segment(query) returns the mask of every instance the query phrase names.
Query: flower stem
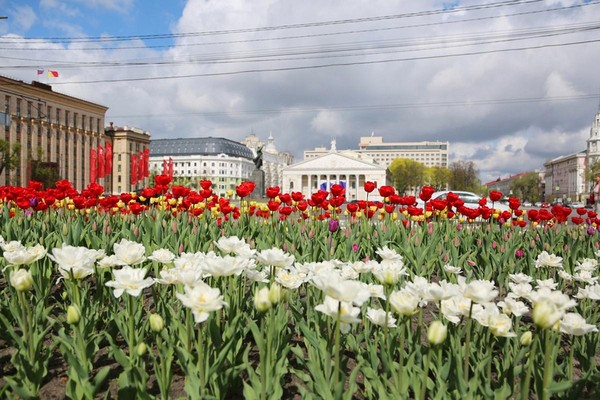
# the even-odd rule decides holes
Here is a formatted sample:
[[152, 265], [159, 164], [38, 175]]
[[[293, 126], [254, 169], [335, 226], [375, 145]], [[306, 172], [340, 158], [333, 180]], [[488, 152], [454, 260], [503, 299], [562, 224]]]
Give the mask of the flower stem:
[[537, 341], [535, 336], [532, 341], [531, 348], [528, 358], [528, 362], [526, 370], [525, 375], [522, 381], [520, 400], [524, 400], [529, 399], [529, 392], [531, 376], [533, 370], [533, 366], [535, 362], [535, 359], [537, 347]]
[[204, 347], [202, 330], [204, 325], [199, 324], [197, 331], [197, 336], [196, 349], [198, 356], [197, 364], [198, 374], [200, 385], [200, 398], [202, 398], [204, 392], [205, 384], [205, 377], [204, 368], [205, 364], [204, 355]]
[[571, 336], [570, 350], [569, 354], [568, 365], [568, 379], [573, 380], [573, 371], [574, 353], [575, 337]]
[[[338, 391], [338, 386], [340, 386], [340, 357], [341, 347], [340, 343], [341, 339], [341, 302], [338, 302], [338, 310], [335, 327], [334, 336], [334, 390], [337, 395]], [[335, 397], [338, 398], [338, 396]]]
[[464, 350], [463, 367], [463, 374], [464, 382], [468, 387], [469, 373], [470, 348], [471, 330], [472, 320], [471, 316], [473, 305], [472, 300], [471, 302], [468, 319], [467, 318], [466, 326]]
[[130, 359], [133, 363], [133, 358], [135, 350], [135, 342], [134, 344], [135, 339], [134, 316], [134, 306], [133, 302], [134, 302], [133, 296], [127, 294], [128, 328], [128, 339], [127, 337], [129, 348], [129, 353]]
[[268, 331], [266, 317], [264, 314], [262, 319], [261, 317], [261, 328], [263, 339], [262, 348], [259, 348], [259, 353], [261, 357], [260, 361], [261, 373], [261, 378], [260, 376], [261, 384], [261, 400], [267, 400], [267, 391], [266, 393], [267, 385], [267, 381], [266, 377], [267, 373], [267, 364], [269, 359], [269, 355], [267, 353], [269, 346], [267, 342], [268, 338]]
[[404, 359], [405, 336], [406, 334], [406, 320], [410, 321], [404, 315], [401, 318], [400, 330], [399, 335], [400, 335], [399, 350], [399, 364], [397, 378], [397, 385], [398, 391], [401, 395], [403, 392], [403, 381]]
[[544, 332], [545, 336], [545, 359], [544, 363], [543, 384], [543, 388], [542, 399], [546, 400], [550, 398], [548, 391], [548, 389], [552, 382], [553, 378], [553, 367], [551, 358], [553, 350], [551, 345], [552, 339], [552, 333], [549, 329]]
[[429, 372], [430, 368], [431, 354], [433, 350], [434, 349], [430, 348], [427, 350], [427, 354], [425, 360], [424, 372], [421, 391], [420, 394], [420, 398], [421, 400], [425, 400], [426, 398], [427, 384]]

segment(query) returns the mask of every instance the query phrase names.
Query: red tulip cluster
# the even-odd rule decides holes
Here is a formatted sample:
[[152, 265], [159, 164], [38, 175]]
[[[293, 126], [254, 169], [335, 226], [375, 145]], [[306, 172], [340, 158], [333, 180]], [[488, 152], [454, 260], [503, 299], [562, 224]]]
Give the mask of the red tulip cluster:
[[[156, 175], [155, 185], [133, 193], [123, 193], [119, 195], [104, 195], [103, 186], [93, 183], [79, 193], [68, 180], [58, 181], [54, 188], [43, 189], [40, 182], [32, 182], [25, 188], [8, 186], [0, 187], [0, 205], [8, 206], [10, 215], [15, 215], [18, 209], [27, 213], [42, 212], [50, 208], [60, 208], [74, 210], [92, 210], [101, 212], [137, 215], [151, 208], [167, 210], [173, 213], [187, 212], [200, 217], [207, 209], [220, 221], [239, 218], [243, 214], [257, 217], [285, 219], [293, 217], [299, 220], [310, 218], [321, 220], [336, 219], [345, 211], [352, 221], [359, 215], [369, 218], [403, 215], [405, 225], [409, 225], [411, 221], [425, 221], [433, 216], [452, 218], [459, 215], [468, 220], [482, 220], [493, 221], [496, 217], [499, 223], [509, 222], [517, 226], [526, 226], [526, 220], [520, 216], [526, 216], [530, 223], [561, 223], [570, 222], [577, 225], [585, 223], [596, 226], [600, 226], [600, 220], [594, 212], [582, 208], [575, 210], [577, 215], [570, 217], [573, 210], [557, 204], [550, 209], [531, 209], [524, 213], [518, 199], [511, 197], [508, 202], [511, 211], [498, 212], [492, 207], [488, 207], [486, 199], [481, 200], [478, 207], [467, 207], [456, 193], [448, 192], [445, 199], [430, 199], [435, 189], [425, 185], [417, 195], [425, 203], [425, 208], [417, 207], [417, 196], [400, 196], [392, 186], [384, 185], [379, 187], [373, 182], [365, 182], [364, 191], [371, 194], [376, 188], [382, 201], [363, 200], [346, 202], [346, 189], [341, 185], [333, 183], [329, 191], [319, 190], [306, 197], [300, 192], [283, 193], [278, 186], [266, 188], [265, 193], [268, 199], [266, 203], [248, 202], [247, 198], [256, 190], [256, 183], [249, 181], [243, 182], [236, 187], [235, 193], [240, 200], [239, 206], [232, 203], [230, 197], [222, 197], [213, 192], [211, 180], [200, 180], [200, 189], [196, 191], [184, 186], [173, 185], [168, 175]], [[504, 197], [501, 192], [491, 191], [489, 196], [493, 203]]]

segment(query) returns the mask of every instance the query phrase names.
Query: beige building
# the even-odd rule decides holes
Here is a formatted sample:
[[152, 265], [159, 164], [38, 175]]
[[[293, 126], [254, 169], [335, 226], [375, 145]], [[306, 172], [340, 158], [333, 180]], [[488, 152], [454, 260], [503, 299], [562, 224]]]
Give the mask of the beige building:
[[[19, 165], [14, 169], [4, 169], [0, 175], [0, 185], [26, 186], [31, 176], [30, 164], [37, 161], [51, 164], [60, 178], [69, 180], [77, 190], [82, 190], [89, 184], [92, 173], [92, 154], [103, 154], [103, 161], [110, 163], [106, 156], [106, 149], [113, 147], [112, 169], [104, 174], [97, 174], [96, 182], [104, 186], [106, 193], [110, 193], [133, 190], [140, 187], [142, 183], [135, 186], [129, 185], [129, 172], [125, 159], [148, 147], [149, 135], [138, 130], [107, 128], [105, 133], [105, 115], [108, 107], [54, 91], [50, 85], [34, 81], [29, 83], [0, 76], [0, 122], [4, 126], [0, 133], [0, 138], [8, 141], [11, 147], [16, 143], [21, 143]], [[101, 166], [96, 162], [96, 170]]]
[[[90, 150], [104, 144], [104, 119], [107, 107], [52, 91], [52, 86], [35, 81], [30, 84], [0, 76], [0, 104], [1, 118], [4, 128], [0, 134], [0, 138], [7, 140], [10, 144], [21, 143], [20, 162], [16, 169], [10, 170], [5, 169], [0, 177], [0, 185], [8, 184], [24, 186], [28, 183], [28, 165], [31, 160], [57, 163], [59, 176], [72, 182], [76, 189], [81, 190], [89, 183], [90, 167], [89, 158]], [[38, 160], [40, 154], [42, 159]]]
[[[145, 188], [154, 184], [154, 182], [149, 182], [150, 169], [149, 164], [149, 158], [146, 161], [145, 157], [149, 156], [150, 142], [150, 134], [138, 128], [130, 127], [126, 126], [122, 127], [116, 127], [111, 123], [104, 131], [112, 143], [112, 157], [113, 161], [112, 170], [113, 172], [111, 176], [107, 178], [112, 186], [113, 192], [118, 193], [127, 192]], [[136, 177], [132, 183], [133, 157], [137, 157], [136, 173]]]
[[546, 199], [551, 200], [555, 200], [560, 199], [564, 202], [577, 201], [583, 199], [587, 193], [585, 176], [587, 155], [585, 151], [555, 158], [545, 163], [545, 181]]
[[[350, 151], [356, 152], [378, 164], [388, 167], [395, 158], [407, 158], [421, 163], [428, 167], [438, 166], [448, 168], [448, 154], [449, 142], [433, 141], [411, 142], [384, 142], [383, 137], [371, 135], [360, 138], [359, 149]], [[329, 151], [323, 147], [319, 147], [312, 150], [304, 151], [304, 159], [306, 160], [324, 155]]]

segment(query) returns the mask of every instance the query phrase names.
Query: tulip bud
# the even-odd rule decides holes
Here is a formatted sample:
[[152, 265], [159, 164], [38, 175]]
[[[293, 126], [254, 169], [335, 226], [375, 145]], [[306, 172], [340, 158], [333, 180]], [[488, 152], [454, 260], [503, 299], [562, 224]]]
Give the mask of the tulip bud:
[[66, 320], [68, 324], [72, 325], [78, 323], [80, 319], [81, 314], [80, 313], [79, 307], [76, 305], [69, 305], [67, 309], [67, 313]]
[[438, 345], [444, 342], [447, 336], [447, 326], [440, 321], [436, 320], [431, 323], [428, 329], [427, 334], [427, 338], [429, 343], [433, 345]]
[[27, 270], [23, 269], [19, 269], [10, 273], [10, 283], [17, 291], [22, 292], [30, 290], [33, 286], [33, 280], [31, 272]]
[[265, 312], [271, 307], [271, 303], [269, 299], [269, 294], [270, 290], [266, 287], [264, 287], [259, 290], [255, 292], [254, 299], [254, 305], [257, 311], [261, 312]]
[[140, 342], [136, 348], [136, 354], [141, 357], [142, 356], [146, 353], [147, 349], [147, 347], [145, 343], [144, 342]]
[[532, 338], [532, 332], [530, 331], [526, 331], [528, 332], [523, 333], [520, 338], [520, 342], [522, 346], [528, 346], [531, 344]]
[[157, 333], [161, 331], [164, 327], [164, 321], [162, 317], [160, 315], [156, 314], [151, 314], [149, 318], [150, 327], [153, 332]]
[[278, 284], [274, 284], [270, 287], [269, 291], [268, 300], [273, 304], [277, 304], [281, 299], [281, 286]]

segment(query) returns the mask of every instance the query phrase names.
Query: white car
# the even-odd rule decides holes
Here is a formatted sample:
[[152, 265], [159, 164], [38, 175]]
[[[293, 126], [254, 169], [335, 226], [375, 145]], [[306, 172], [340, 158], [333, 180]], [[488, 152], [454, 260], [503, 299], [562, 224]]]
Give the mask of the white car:
[[[460, 200], [464, 201], [466, 207], [473, 208], [477, 208], [480, 206], [479, 201], [483, 198], [475, 193], [464, 191], [439, 191], [432, 194], [431, 200], [438, 199], [445, 199], [448, 193], [451, 192], [459, 196]], [[510, 207], [503, 203], [498, 202], [492, 203], [492, 202], [488, 197], [487, 201], [486, 206], [491, 208], [493, 204], [493, 208], [500, 211], [509, 211]], [[417, 197], [417, 206], [422, 208], [424, 207], [424, 203], [421, 199]]]

